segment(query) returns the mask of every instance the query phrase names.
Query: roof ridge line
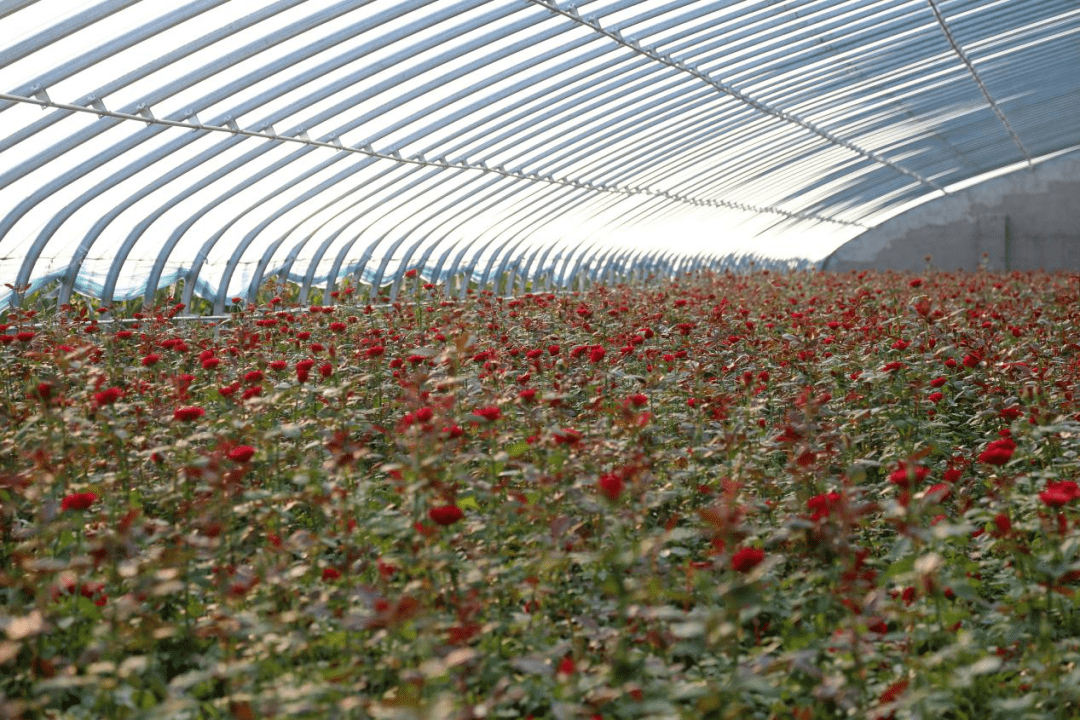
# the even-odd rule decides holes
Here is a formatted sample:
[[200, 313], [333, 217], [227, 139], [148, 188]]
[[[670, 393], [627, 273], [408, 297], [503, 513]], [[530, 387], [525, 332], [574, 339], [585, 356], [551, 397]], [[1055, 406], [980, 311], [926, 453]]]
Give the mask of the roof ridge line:
[[659, 190], [590, 183], [574, 180], [508, 170], [503, 167], [490, 167], [483, 163], [449, 162], [442, 158], [431, 160], [421, 157], [403, 157], [398, 149], [377, 152], [367, 142], [356, 146], [344, 146], [336, 136], [331, 136], [326, 140], [311, 139], [304, 130], [296, 136], [279, 135], [269, 124], [258, 131], [240, 128], [232, 119], [226, 126], [205, 125], [193, 114], [195, 122], [171, 120], [154, 116], [148, 107], [141, 108], [137, 114], [109, 110], [99, 101], [90, 107], [53, 101], [41, 87], [33, 98], [0, 92], [0, 100], [31, 104], [39, 107], [85, 113], [117, 119], [205, 132], [215, 132], [326, 148], [339, 152], [347, 152], [404, 164], [478, 171], [528, 181], [588, 189], [596, 192], [613, 193], [631, 196], [639, 195], [662, 198], [692, 205], [722, 207], [756, 213], [780, 215], [792, 219], [811, 220], [858, 227], [866, 227], [860, 223], [808, 213], [801, 213], [768, 206], [758, 206], [723, 200], [706, 200]]
[[580, 25], [587, 27], [625, 47], [665, 65], [694, 76], [719, 91], [757, 110], [780, 120], [794, 124], [834, 144], [916, 180], [945, 195], [950, 194], [939, 184], [891, 161], [874, 152], [837, 136], [794, 114], [773, 107], [721, 81], [714, 79], [694, 66], [631, 39], [624, 38], [620, 31], [605, 29], [595, 18], [580, 16], [575, 2], [563, 7], [556, 0], [526, 0], [550, 11], [568, 18]]

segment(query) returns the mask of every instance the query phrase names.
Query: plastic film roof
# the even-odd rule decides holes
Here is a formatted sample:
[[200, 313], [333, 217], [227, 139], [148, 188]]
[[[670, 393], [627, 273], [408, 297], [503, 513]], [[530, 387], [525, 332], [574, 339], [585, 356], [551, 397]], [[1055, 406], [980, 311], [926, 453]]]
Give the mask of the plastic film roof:
[[1080, 144], [1080, 6], [1073, 0], [856, 0], [707, 2], [648, 0], [345, 0], [191, 0], [187, 2], [0, 0], [0, 281], [0, 304], [53, 283], [63, 302], [75, 291], [111, 301], [146, 296], [182, 279], [186, 299], [197, 293], [220, 309], [274, 278], [332, 290], [349, 281], [385, 287], [409, 267], [438, 282], [462, 277], [512, 290], [530, 279], [539, 286], [685, 270], [758, 256], [815, 260], [906, 206], [940, 196], [980, 175]]

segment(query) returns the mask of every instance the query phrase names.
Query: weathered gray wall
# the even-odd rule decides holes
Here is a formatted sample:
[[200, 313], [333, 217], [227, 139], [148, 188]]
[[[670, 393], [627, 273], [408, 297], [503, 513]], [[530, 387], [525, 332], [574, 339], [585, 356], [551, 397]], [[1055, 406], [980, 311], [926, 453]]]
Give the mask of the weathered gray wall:
[[1033, 171], [1022, 170], [984, 182], [950, 196], [929, 202], [895, 217], [842, 245], [823, 262], [824, 269], [841, 271], [870, 268], [921, 271], [926, 267], [925, 257], [930, 254], [932, 267], [945, 270], [976, 269], [987, 252], [986, 266], [991, 270], [1080, 269], [1080, 153], [1073, 152], [1037, 165]]

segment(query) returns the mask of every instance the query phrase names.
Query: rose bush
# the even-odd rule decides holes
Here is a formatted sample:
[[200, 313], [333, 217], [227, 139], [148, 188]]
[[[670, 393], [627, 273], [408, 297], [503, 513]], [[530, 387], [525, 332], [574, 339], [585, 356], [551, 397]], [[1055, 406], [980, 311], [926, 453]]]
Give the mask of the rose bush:
[[180, 321], [176, 305], [110, 325], [81, 300], [50, 315], [11, 309], [2, 321], [0, 421], [0, 714], [28, 717], [494, 717], [607, 718], [1074, 717], [1080, 714], [1080, 490], [1080, 345], [1078, 277], [1046, 274], [761, 274], [712, 274], [576, 293], [449, 299], [421, 277], [408, 278], [414, 303], [299, 307], [278, 295], [216, 323]]

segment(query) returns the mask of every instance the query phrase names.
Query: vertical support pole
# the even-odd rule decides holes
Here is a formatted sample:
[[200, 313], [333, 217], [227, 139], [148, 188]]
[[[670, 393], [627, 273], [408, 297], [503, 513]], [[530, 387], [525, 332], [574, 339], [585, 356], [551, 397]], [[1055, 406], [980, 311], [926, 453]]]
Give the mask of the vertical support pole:
[[1004, 249], [1005, 271], [1007, 272], [1011, 271], [1011, 245], [1012, 237], [1010, 219], [1008, 215], [1005, 216], [1004, 235]]

